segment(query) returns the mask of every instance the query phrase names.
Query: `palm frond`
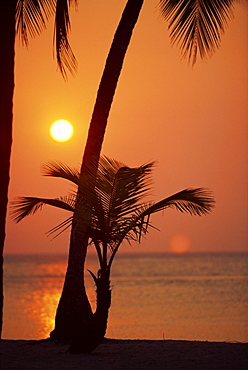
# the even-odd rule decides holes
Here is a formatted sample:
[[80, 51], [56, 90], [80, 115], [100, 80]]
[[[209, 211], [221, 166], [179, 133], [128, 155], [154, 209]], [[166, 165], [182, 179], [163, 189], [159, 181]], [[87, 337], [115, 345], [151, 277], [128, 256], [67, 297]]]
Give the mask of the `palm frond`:
[[124, 240], [140, 242], [142, 236], [146, 235], [151, 227], [157, 230], [159, 230], [150, 223], [150, 214], [145, 213], [149, 207], [149, 203], [145, 203], [138, 205], [133, 213], [127, 217], [122, 218], [115, 226], [112, 231], [111, 236], [115, 243], [118, 243]]
[[[89, 176], [86, 178], [80, 178], [80, 186], [82, 197], [80, 206], [78, 201], [77, 213], [84, 217], [86, 204], [89, 209], [91, 209], [91, 218], [93, 223], [97, 229], [101, 228], [107, 230], [113, 227], [112, 222], [116, 223], [121, 218], [126, 214], [130, 214], [136, 207], [136, 204], [147, 194], [150, 189], [150, 174], [153, 166], [152, 162], [136, 168], [130, 168], [118, 161], [106, 157], [102, 157], [99, 163], [96, 179], [92, 179], [90, 174], [91, 172], [89, 168]], [[96, 185], [92, 188], [92, 182]]]
[[186, 189], [160, 201], [150, 206], [145, 210], [141, 216], [142, 217], [158, 212], [167, 208], [175, 208], [179, 211], [188, 213], [192, 215], [201, 215], [206, 214], [210, 212], [214, 206], [215, 202], [211, 192], [207, 189], [203, 188], [196, 188], [194, 189]]
[[50, 205], [62, 209], [74, 212], [74, 209], [71, 197], [69, 197], [58, 199], [51, 199], [32, 197], [18, 197], [15, 201], [11, 202], [11, 216], [16, 223], [20, 222], [24, 218], [37, 212], [37, 211], [42, 209], [43, 205]]
[[44, 176], [58, 177], [61, 178], [68, 180], [72, 182], [78, 186], [79, 184], [79, 180], [80, 174], [79, 176], [79, 171], [66, 165], [61, 162], [57, 161], [53, 161], [55, 162], [51, 162], [43, 164], [42, 168], [42, 172]]
[[[77, 201], [75, 212], [76, 217], [79, 223], [83, 223], [87, 229], [88, 236], [96, 241], [104, 241], [111, 247], [112, 244], [118, 243], [124, 232], [123, 228], [127, 228], [126, 224], [128, 219], [136, 210], [141, 199], [147, 195], [150, 189], [151, 180], [150, 176], [154, 163], [148, 163], [136, 168], [130, 168], [118, 161], [106, 157], [102, 157], [99, 163], [96, 179], [91, 179], [91, 175], [92, 171], [88, 168], [88, 176], [81, 178], [79, 186], [81, 190], [81, 196]], [[95, 186], [93, 188], [91, 181], [94, 181]], [[90, 209], [90, 217], [86, 211]]]
[[56, 55], [59, 68], [63, 77], [66, 78], [66, 68], [72, 75], [77, 69], [77, 62], [74, 54], [70, 46], [68, 39], [68, 35], [70, 30], [69, 5], [73, 3], [77, 6], [77, 0], [57, 0], [55, 20], [55, 25], [54, 42], [56, 51]]
[[[126, 214], [131, 213], [136, 204], [149, 192], [151, 180], [150, 175], [154, 162], [148, 163], [136, 168], [130, 168], [114, 161], [110, 172], [109, 166], [99, 171], [96, 186], [96, 191], [99, 197], [101, 197], [102, 203], [108, 215], [109, 220], [112, 219], [116, 221], [118, 218], [122, 217]], [[109, 161], [108, 164], [112, 165]]]
[[111, 194], [113, 185], [115, 181], [116, 175], [120, 168], [127, 167], [124, 163], [121, 162], [111, 158], [105, 156], [101, 156], [99, 161], [97, 173], [97, 188], [102, 190], [103, 192], [107, 194]]
[[116, 230], [112, 230], [111, 236], [113, 241], [112, 254], [109, 263], [111, 265], [120, 245], [123, 240], [141, 242], [141, 237], [146, 235], [151, 227], [156, 229], [150, 222], [150, 218], [151, 214], [161, 211], [167, 208], [173, 207], [182, 212], [188, 213], [192, 215], [200, 215], [209, 213], [214, 206], [215, 202], [211, 192], [209, 190], [202, 188], [198, 188], [194, 189], [187, 189], [173, 195], [159, 202], [152, 204], [146, 203], [138, 205], [133, 215], [119, 221]]
[[56, 0], [18, 0], [16, 7], [16, 33], [20, 35], [21, 40], [27, 47], [29, 36], [34, 37], [42, 32], [46, 26], [46, 22], [49, 17], [55, 12]]
[[169, 22], [170, 37], [171, 37], [172, 44], [178, 44], [184, 57], [188, 57], [193, 65], [196, 61], [198, 51], [201, 58], [205, 58], [207, 56], [211, 56], [220, 45], [220, 36], [224, 31], [228, 21], [232, 16], [232, 5], [235, 0], [160, 0], [160, 7], [161, 13], [165, 20]]
[[130, 212], [129, 208], [135, 205], [143, 198], [147, 195], [150, 190], [150, 185], [151, 181], [150, 174], [155, 163], [151, 162], [136, 168], [132, 168], [124, 167], [119, 170], [116, 177], [116, 182], [113, 191], [113, 208], [117, 210], [117, 212], [121, 211], [121, 215], [123, 215]]
[[53, 238], [53, 239], [59, 236], [60, 235], [70, 227], [71, 227], [73, 218], [73, 216], [70, 217], [63, 221], [59, 224], [54, 227], [47, 232], [46, 235], [51, 236], [49, 235], [55, 234]]
[[132, 215], [123, 220], [118, 223], [118, 227], [112, 231], [111, 236], [111, 241], [110, 246], [111, 252], [111, 256], [109, 260], [109, 267], [110, 267], [117, 252], [121, 244], [124, 240], [128, 242], [134, 241], [140, 243], [142, 235], [144, 237], [148, 232], [150, 228], [155, 228], [153, 229], [159, 230], [150, 223], [150, 215], [143, 216], [143, 212], [148, 208], [148, 204], [144, 204], [137, 207], [136, 212]]

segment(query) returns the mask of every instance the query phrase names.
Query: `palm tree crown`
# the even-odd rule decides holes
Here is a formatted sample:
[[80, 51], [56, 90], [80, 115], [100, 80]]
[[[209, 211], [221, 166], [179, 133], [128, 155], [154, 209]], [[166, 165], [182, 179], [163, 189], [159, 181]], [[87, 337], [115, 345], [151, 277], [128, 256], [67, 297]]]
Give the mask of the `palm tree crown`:
[[[140, 242], [141, 236], [148, 232], [148, 228], [152, 227], [150, 216], [155, 213], [170, 207], [194, 215], [208, 214], [214, 206], [214, 200], [209, 190], [202, 188], [186, 189], [179, 192], [158, 202], [143, 201], [150, 194], [151, 174], [154, 163], [150, 162], [135, 168], [131, 168], [118, 161], [102, 157], [99, 163], [96, 179], [88, 177], [89, 183], [83, 181], [77, 170], [72, 169], [58, 162], [48, 164], [43, 167], [43, 172], [46, 176], [59, 177], [69, 180], [82, 189], [81, 205], [76, 207], [76, 192], [62, 198], [51, 199], [32, 197], [21, 197], [12, 203], [12, 215], [17, 223], [27, 216], [34, 213], [46, 204], [75, 213], [79, 225], [85, 225], [90, 242], [95, 245], [101, 267], [107, 263], [110, 267], [117, 251], [123, 240], [134, 240]], [[72, 215], [63, 222], [50, 230], [49, 233], [59, 234], [71, 225]], [[88, 185], [91, 181], [95, 181], [94, 188]], [[90, 210], [90, 216], [85, 213], [85, 209]], [[89, 168], [89, 173], [96, 173]], [[109, 250], [110, 257], [106, 258]]]

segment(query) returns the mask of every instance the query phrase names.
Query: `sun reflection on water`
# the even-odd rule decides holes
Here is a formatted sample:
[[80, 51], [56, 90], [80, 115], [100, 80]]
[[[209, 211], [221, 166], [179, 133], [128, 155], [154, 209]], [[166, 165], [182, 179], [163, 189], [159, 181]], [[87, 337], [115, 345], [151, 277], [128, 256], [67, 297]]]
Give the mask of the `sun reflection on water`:
[[[57, 263], [52, 262], [40, 263], [34, 262], [31, 260], [28, 264], [24, 263], [22, 269], [18, 266], [12, 269], [7, 270], [5, 278], [5, 291], [9, 292], [5, 294], [4, 317], [4, 323], [3, 334], [5, 338], [18, 339], [40, 339], [49, 337], [50, 332], [54, 329], [55, 316], [58, 303], [61, 295], [65, 274], [67, 261], [65, 259]], [[93, 310], [95, 309], [96, 298], [95, 297], [95, 290], [92, 278], [86, 273], [85, 281], [87, 293]], [[94, 263], [89, 263], [88, 268], [95, 272], [97, 267]]]
[[23, 312], [26, 315], [32, 320], [37, 328], [36, 330], [36, 334], [40, 338], [44, 338], [48, 337], [50, 332], [54, 329], [54, 322], [55, 314], [58, 302], [60, 298], [61, 293], [60, 289], [54, 288], [51, 281], [50, 285], [46, 283], [46, 288], [44, 289], [41, 281], [41, 285], [40, 289], [33, 291], [31, 299], [29, 299], [29, 303]]

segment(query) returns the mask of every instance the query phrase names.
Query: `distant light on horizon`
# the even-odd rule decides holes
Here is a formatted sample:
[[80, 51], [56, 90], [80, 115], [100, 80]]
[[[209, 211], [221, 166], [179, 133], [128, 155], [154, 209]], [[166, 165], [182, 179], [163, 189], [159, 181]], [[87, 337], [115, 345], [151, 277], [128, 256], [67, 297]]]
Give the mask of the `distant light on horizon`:
[[179, 254], [183, 254], [189, 251], [191, 244], [190, 238], [185, 234], [177, 234], [170, 238], [169, 243], [169, 248], [172, 253]]

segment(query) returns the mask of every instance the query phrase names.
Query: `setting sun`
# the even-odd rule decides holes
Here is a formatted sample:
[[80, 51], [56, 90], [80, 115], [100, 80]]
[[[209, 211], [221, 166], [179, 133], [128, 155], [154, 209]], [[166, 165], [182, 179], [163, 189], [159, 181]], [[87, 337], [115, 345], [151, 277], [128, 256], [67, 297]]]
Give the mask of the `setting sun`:
[[72, 125], [69, 121], [65, 120], [57, 120], [51, 125], [50, 130], [50, 134], [52, 138], [56, 141], [63, 142], [70, 140], [73, 135], [74, 130]]

